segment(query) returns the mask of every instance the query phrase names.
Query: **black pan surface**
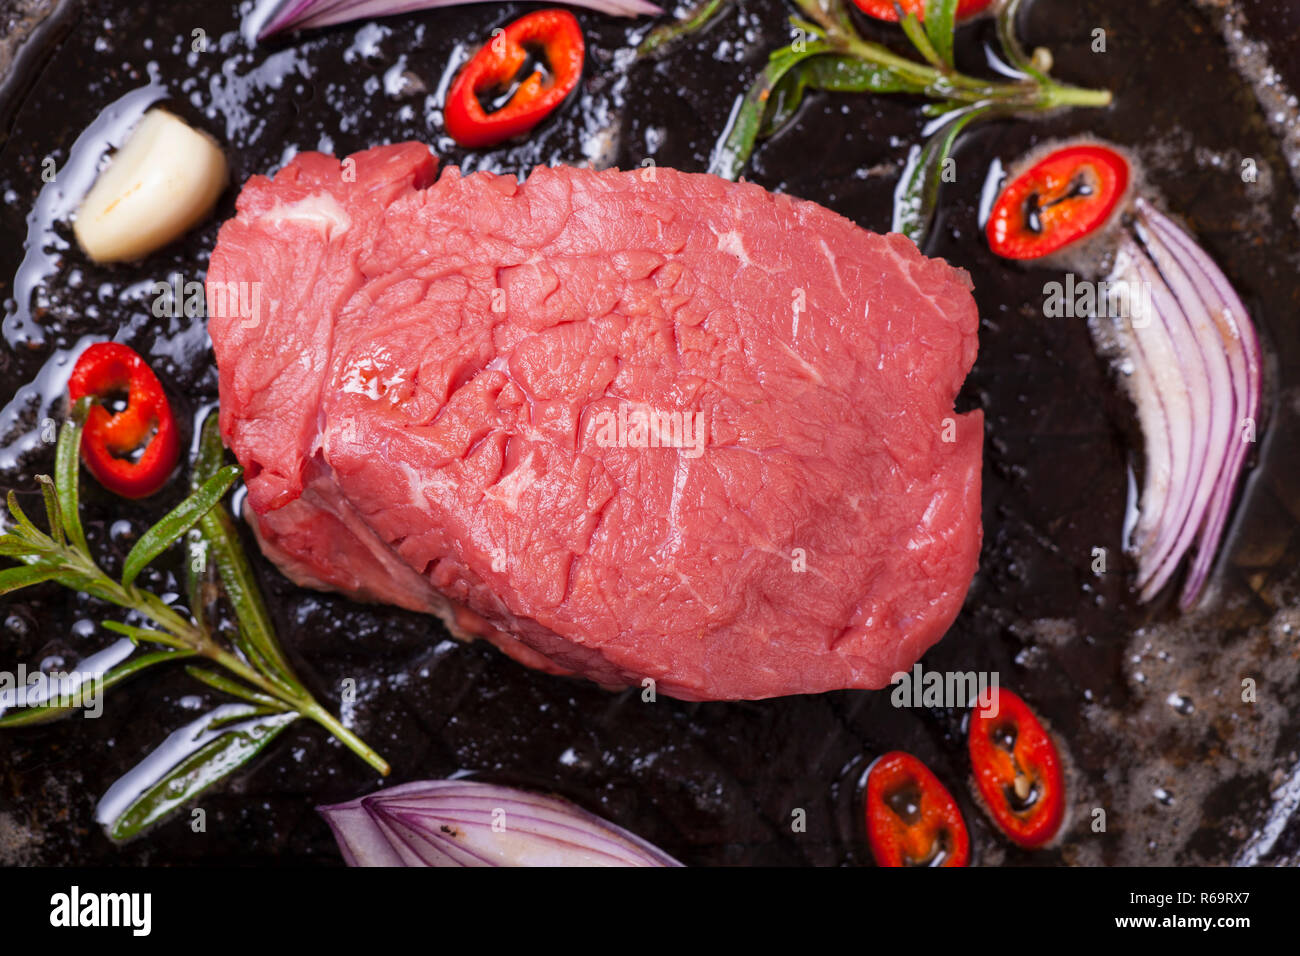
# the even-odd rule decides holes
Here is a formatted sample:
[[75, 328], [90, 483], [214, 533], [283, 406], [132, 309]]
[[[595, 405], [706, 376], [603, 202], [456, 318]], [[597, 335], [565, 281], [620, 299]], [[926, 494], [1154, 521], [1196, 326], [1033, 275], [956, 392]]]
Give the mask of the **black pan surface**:
[[[470, 771], [486, 779], [556, 791], [646, 837], [689, 864], [870, 864], [861, 818], [861, 774], [874, 757], [896, 747], [918, 754], [953, 790], [970, 824], [977, 864], [1295, 863], [1300, 860], [1300, 654], [1300, 453], [1300, 243], [1293, 89], [1300, 89], [1300, 7], [1292, 0], [1245, 0], [1238, 6], [1170, 0], [1034, 0], [1022, 25], [1029, 44], [1051, 47], [1059, 77], [1116, 91], [1114, 108], [978, 127], [964, 138], [929, 251], [971, 271], [982, 318], [980, 355], [959, 404], [985, 410], [984, 553], [963, 614], [923, 662], [928, 669], [996, 671], [1050, 722], [1067, 760], [1070, 815], [1058, 847], [1030, 854], [1000, 840], [972, 799], [959, 712], [893, 708], [887, 693], [846, 692], [746, 703], [655, 702], [525, 670], [484, 645], [457, 645], [431, 619], [298, 589], [254, 556], [285, 645], [319, 699], [336, 704], [344, 679], [357, 680], [356, 729], [394, 765], [393, 783]], [[582, 96], [521, 146], [468, 155], [443, 137], [437, 103], [454, 57], [529, 6], [487, 3], [339, 27], [252, 47], [238, 34], [243, 2], [0, 1], [8, 73], [0, 110], [0, 296], [6, 301], [0, 375], [0, 487], [27, 493], [53, 460], [39, 424], [57, 415], [63, 353], [88, 336], [126, 341], [152, 360], [187, 427], [216, 400], [216, 376], [201, 319], [153, 317], [151, 284], [177, 273], [200, 280], [220, 220], [233, 214], [233, 188], [212, 222], [139, 264], [101, 268], [84, 260], [57, 214], [113, 134], [129, 126], [132, 105], [156, 96], [228, 145], [235, 181], [280, 167], [296, 150], [322, 148], [341, 154], [404, 138], [430, 141], [445, 162], [522, 174], [537, 163], [656, 164], [700, 171], [732, 107], [772, 47], [787, 40], [783, 2], [749, 0], [663, 61], [631, 63], [627, 50], [647, 27], [579, 11], [590, 51]], [[1136, 459], [1130, 411], [1113, 388], [1081, 320], [1043, 318], [1043, 286], [1061, 273], [1009, 266], [991, 255], [978, 232], [977, 205], [992, 160], [1011, 161], [1041, 140], [1086, 132], [1131, 146], [1144, 163], [1149, 188], [1186, 219], [1250, 305], [1269, 352], [1267, 419], [1205, 611], [1181, 617], [1170, 601], [1138, 606], [1121, 552], [1129, 467]], [[151, 673], [109, 695], [104, 717], [0, 734], [0, 863], [341, 864], [330, 833], [313, 808], [373, 790], [380, 782], [363, 764], [306, 724], [295, 725], [244, 773], [200, 797], [207, 832], [193, 833], [185, 813], [126, 846], [107, 840], [93, 814], [107, 786], [217, 698], [175, 670]], [[793, 125], [757, 152], [748, 175], [765, 186], [825, 204], [870, 229], [887, 230], [894, 182], [924, 120], [909, 98], [815, 95]], [[109, 642], [96, 624], [110, 609], [48, 585], [0, 602], [0, 667], [77, 661]], [[177, 495], [132, 505], [84, 482], [91, 542], [111, 568]], [[990, 25], [963, 31], [960, 56], [978, 65]], [[148, 585], [175, 590], [179, 565], [162, 563]], [[1106, 575], [1091, 572], [1094, 547], [1113, 557]], [[1094, 28], [1106, 30], [1107, 53], [1090, 50]], [[1242, 182], [1242, 159], [1256, 161], [1258, 182]], [[1244, 678], [1259, 686], [1255, 704], [1241, 701]], [[53, 184], [41, 179], [46, 157], [61, 171]], [[806, 810], [806, 833], [791, 827], [797, 809]], [[896, 28], [863, 27], [894, 43]]]

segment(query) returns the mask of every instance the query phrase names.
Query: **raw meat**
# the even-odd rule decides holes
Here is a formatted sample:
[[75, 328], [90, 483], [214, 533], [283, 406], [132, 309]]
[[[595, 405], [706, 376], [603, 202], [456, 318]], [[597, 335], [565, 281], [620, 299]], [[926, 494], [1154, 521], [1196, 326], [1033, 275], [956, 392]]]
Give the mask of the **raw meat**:
[[300, 154], [272, 180], [255, 175], [241, 191], [237, 217], [223, 225], [207, 276], [211, 335], [219, 364], [222, 434], [246, 469], [248, 514], [266, 554], [297, 583], [437, 614], [457, 636], [483, 636], [528, 665], [620, 686], [652, 679], [658, 692], [686, 699], [735, 699], [884, 686], [942, 636], [957, 615], [978, 562], [982, 414], [954, 414], [953, 401], [977, 353], [977, 315], [966, 273], [921, 255], [905, 237], [872, 234], [823, 207], [746, 184], [661, 168], [627, 172], [538, 167], [527, 179], [438, 168], [426, 145], [409, 143], [373, 148], [342, 161], [319, 153]]

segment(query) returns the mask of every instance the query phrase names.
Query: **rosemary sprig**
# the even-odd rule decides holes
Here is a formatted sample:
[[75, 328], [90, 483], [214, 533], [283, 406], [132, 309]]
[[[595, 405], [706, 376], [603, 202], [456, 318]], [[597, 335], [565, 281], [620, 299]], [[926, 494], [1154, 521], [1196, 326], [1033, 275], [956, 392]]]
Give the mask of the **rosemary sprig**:
[[861, 37], [843, 0], [793, 0], [801, 14], [789, 18], [800, 39], [771, 53], [768, 62], [740, 102], [713, 153], [709, 171], [733, 180], [741, 176], [759, 140], [773, 135], [792, 118], [808, 89], [844, 92], [906, 93], [928, 97], [925, 115], [949, 118], [931, 130], [927, 143], [913, 151], [896, 195], [894, 228], [922, 244], [932, 222], [945, 159], [950, 155], [958, 133], [977, 120], [1003, 116], [1038, 114], [1066, 107], [1102, 107], [1111, 102], [1110, 91], [1083, 88], [1058, 82], [1048, 75], [1051, 57], [1044, 49], [1027, 56], [1015, 35], [1015, 20], [1021, 0], [1002, 0], [997, 12], [999, 42], [1008, 66], [1021, 75], [1016, 80], [996, 80], [963, 74], [955, 68], [953, 58], [956, 0], [926, 0], [924, 22], [911, 13], [899, 16], [902, 30], [922, 59], [901, 56], [882, 44]]
[[654, 28], [637, 47], [637, 56], [642, 57], [662, 54], [680, 39], [698, 32], [712, 23], [734, 0], [703, 0], [699, 4], [680, 19]]
[[[101, 570], [88, 547], [79, 512], [79, 450], [89, 399], [80, 401], [58, 437], [54, 478], [39, 476], [49, 532], [43, 531], [25, 514], [11, 491], [7, 503], [13, 524], [0, 538], [0, 554], [18, 561], [17, 566], [0, 570], [0, 595], [50, 580], [129, 610], [151, 624], [148, 628], [106, 619], [102, 626], [146, 649], [93, 676], [101, 693], [155, 664], [201, 657], [218, 668], [187, 666], [187, 672], [206, 685], [241, 700], [235, 722], [224, 717], [207, 725], [202, 745], [167, 767], [108, 825], [111, 836], [130, 837], [249, 760], [291, 722], [302, 716], [318, 723], [381, 774], [390, 772], [386, 762], [315, 700], [292, 669], [282, 651], [233, 522], [220, 502], [243, 472], [238, 466], [225, 466], [215, 415], [209, 415], [203, 428], [190, 496], [141, 536], [127, 556], [119, 580]], [[187, 535], [198, 552], [189, 563], [191, 617], [186, 616], [137, 583], [141, 570]], [[206, 621], [204, 592], [209, 553], [238, 624], [227, 647]], [[36, 724], [68, 716], [80, 708], [65, 693], [0, 715], [0, 728]]]

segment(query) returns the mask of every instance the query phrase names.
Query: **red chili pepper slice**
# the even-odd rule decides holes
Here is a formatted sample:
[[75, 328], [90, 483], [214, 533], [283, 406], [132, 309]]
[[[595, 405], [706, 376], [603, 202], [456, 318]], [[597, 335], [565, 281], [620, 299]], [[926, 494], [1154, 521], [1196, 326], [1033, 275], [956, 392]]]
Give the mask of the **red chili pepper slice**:
[[1031, 259], [1048, 255], [1100, 228], [1110, 217], [1127, 190], [1130, 176], [1128, 163], [1121, 154], [1104, 146], [1090, 144], [1066, 147], [1050, 153], [1006, 185], [993, 207], [985, 230], [991, 249], [1000, 256], [1013, 259]]
[[445, 112], [446, 131], [462, 146], [482, 149], [528, 132], [564, 101], [579, 81], [584, 63], [584, 38], [578, 22], [571, 13], [557, 8], [528, 14], [505, 27], [503, 32], [485, 44], [457, 75], [448, 94]]
[[[858, 9], [870, 17], [883, 21], [896, 22], [900, 19], [895, 8], [895, 2], [906, 13], [914, 13], [919, 20], [924, 21], [925, 0], [853, 0]], [[993, 0], [959, 0], [956, 12], [956, 20], [963, 20], [982, 12], [992, 4]]]
[[154, 372], [133, 349], [118, 343], [96, 343], [84, 351], [73, 368], [68, 385], [71, 402], [91, 395], [105, 402], [125, 396], [125, 407], [114, 413], [100, 403], [90, 408], [83, 435], [81, 450], [83, 461], [99, 482], [110, 491], [127, 498], [147, 497], [160, 489], [175, 466], [179, 455], [179, 441], [169, 402]]
[[968, 746], [978, 791], [995, 824], [1016, 844], [1031, 849], [1043, 846], [1055, 836], [1063, 820], [1065, 800], [1065, 785], [1060, 761], [1055, 743], [1034, 714], [1021, 698], [1009, 690], [999, 689], [996, 698], [996, 716], [985, 716], [979, 708], [972, 712], [969, 729]]
[[967, 865], [969, 857], [969, 836], [963, 817], [953, 797], [923, 762], [906, 752], [892, 751], [880, 757], [869, 771], [866, 787], [866, 819], [869, 843], [877, 865], [884, 867], [920, 866], [960, 867]]

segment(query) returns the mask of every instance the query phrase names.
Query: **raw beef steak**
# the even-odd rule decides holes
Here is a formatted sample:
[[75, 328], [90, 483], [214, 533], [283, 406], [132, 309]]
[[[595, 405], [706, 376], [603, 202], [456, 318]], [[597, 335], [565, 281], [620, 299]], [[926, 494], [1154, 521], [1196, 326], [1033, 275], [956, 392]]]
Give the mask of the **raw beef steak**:
[[443, 170], [422, 143], [371, 148], [348, 159], [302, 153], [272, 179], [252, 177], [238, 199], [238, 216], [222, 226], [208, 275], [210, 331], [219, 365], [222, 434], [246, 469], [248, 514], [266, 554], [297, 583], [437, 614], [457, 636], [483, 636], [523, 663], [619, 686], [653, 679], [659, 692], [687, 699], [737, 699], [882, 686], [942, 637], [958, 612], [976, 567], [980, 541], [981, 413], [954, 414], [953, 401], [977, 353], [977, 315], [966, 273], [925, 257], [903, 236], [871, 234], [823, 207], [749, 185], [661, 168], [628, 172], [539, 167], [527, 178]]

